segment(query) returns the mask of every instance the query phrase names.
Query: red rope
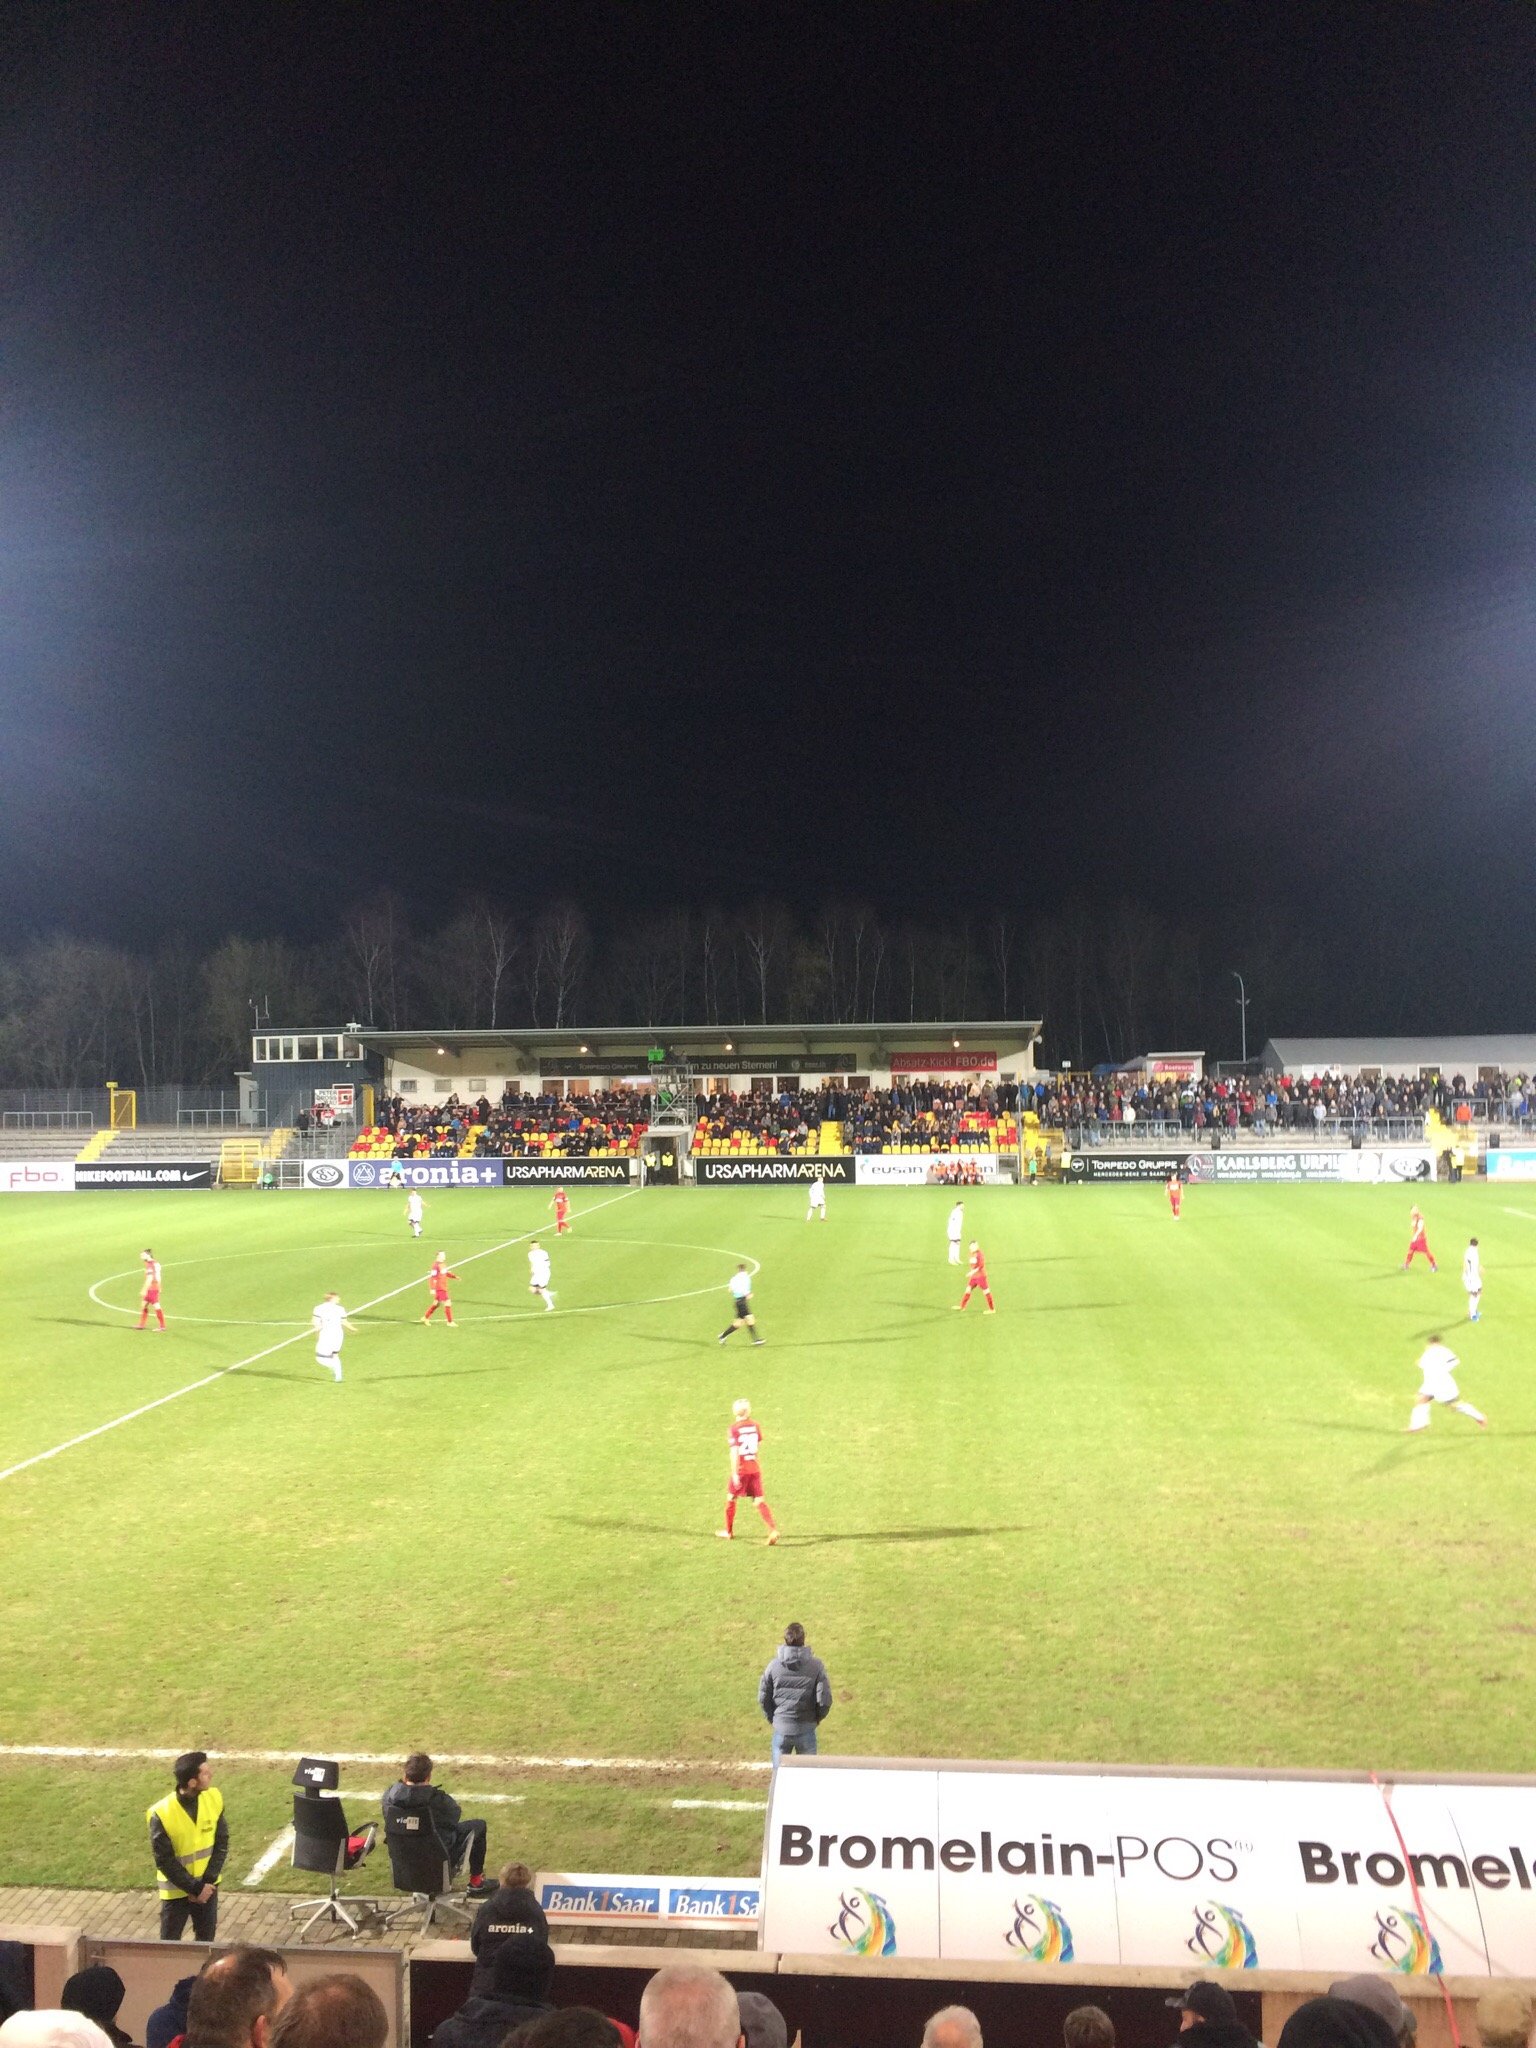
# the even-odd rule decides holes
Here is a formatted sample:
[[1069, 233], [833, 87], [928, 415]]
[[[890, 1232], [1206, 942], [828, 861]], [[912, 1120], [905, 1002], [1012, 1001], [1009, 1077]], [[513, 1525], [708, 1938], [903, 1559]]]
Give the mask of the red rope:
[[[1398, 1844], [1417, 1914], [1427, 1934], [1431, 1932], [1430, 1923], [1404, 1836], [1392, 1808], [1388, 1791], [1381, 1783], [1376, 1773], [1372, 1770], [1369, 1780], [1377, 1789]], [[1463, 2048], [1453, 2002], [1445, 1984], [1443, 1973], [1433, 1972], [1442, 1995], [1454, 2048]]]

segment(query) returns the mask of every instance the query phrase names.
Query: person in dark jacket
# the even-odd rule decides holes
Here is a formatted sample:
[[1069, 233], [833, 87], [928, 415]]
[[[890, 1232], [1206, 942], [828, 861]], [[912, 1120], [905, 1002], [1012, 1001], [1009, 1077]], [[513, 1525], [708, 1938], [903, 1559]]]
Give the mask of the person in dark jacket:
[[1286, 2021], [1280, 2033], [1278, 2048], [1395, 2048], [1395, 2039], [1389, 2022], [1374, 2010], [1349, 1999], [1330, 1996], [1311, 1999], [1297, 2008]]
[[825, 1667], [806, 1645], [804, 1627], [793, 1621], [785, 1630], [784, 1645], [764, 1671], [759, 1688], [759, 1704], [771, 1727], [771, 1759], [774, 1767], [784, 1753], [817, 1754], [817, 1727], [832, 1708], [832, 1692]]
[[1185, 1993], [1167, 2000], [1167, 2005], [1181, 2013], [1181, 2033], [1189, 2037], [1179, 2048], [1258, 2048], [1255, 2038], [1240, 2022], [1235, 2002], [1227, 1989], [1211, 1980], [1197, 1980]]
[[458, 1802], [431, 1782], [434, 1761], [427, 1754], [417, 1751], [406, 1758], [402, 1778], [386, 1790], [381, 1807], [387, 1831], [392, 1818], [413, 1813], [428, 1818], [455, 1875], [468, 1853], [470, 1893], [491, 1896], [483, 1875], [486, 1847], [487, 1823], [481, 1819], [464, 1819]]
[[155, 2008], [145, 2022], [145, 2048], [167, 2048], [186, 2033], [189, 1997], [197, 1979], [196, 1975], [190, 1975], [177, 1981], [165, 2003]]
[[535, 1935], [513, 1935], [503, 1942], [492, 1959], [490, 1991], [483, 1995], [471, 1994], [459, 2011], [440, 2023], [431, 2037], [432, 2048], [500, 2048], [509, 2031], [554, 2009], [547, 1996], [556, 1964], [550, 1943]]
[[60, 1998], [61, 2008], [81, 2013], [95, 2021], [117, 2048], [132, 2048], [131, 2036], [117, 2025], [117, 2015], [125, 1998], [126, 1987], [119, 1973], [110, 1966], [98, 1964], [77, 1972], [65, 1981]]
[[487, 1993], [491, 1980], [491, 1965], [497, 1952], [507, 1939], [520, 1935], [532, 1935], [548, 1941], [548, 1921], [532, 1890], [533, 1872], [524, 1864], [513, 1862], [501, 1867], [496, 1888], [477, 1912], [470, 1935], [470, 1946], [476, 1964], [470, 1987], [471, 1996]]

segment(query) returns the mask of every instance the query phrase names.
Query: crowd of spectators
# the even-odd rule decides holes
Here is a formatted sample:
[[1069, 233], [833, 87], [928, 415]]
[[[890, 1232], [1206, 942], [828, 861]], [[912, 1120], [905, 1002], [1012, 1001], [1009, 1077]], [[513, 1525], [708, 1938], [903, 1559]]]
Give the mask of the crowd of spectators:
[[1123, 1133], [1145, 1124], [1175, 1129], [1196, 1139], [1207, 1133], [1300, 1136], [1304, 1134], [1382, 1138], [1405, 1135], [1404, 1124], [1419, 1124], [1433, 1111], [1451, 1123], [1479, 1120], [1522, 1121], [1533, 1112], [1529, 1086], [1523, 1076], [1469, 1082], [1463, 1077], [1382, 1076], [1370, 1078], [1323, 1074], [1307, 1078], [1266, 1072], [1257, 1075], [1222, 1078], [1145, 1080], [1128, 1074], [1043, 1076], [1021, 1090], [1024, 1108], [1033, 1109], [1043, 1127], [1065, 1128], [1070, 1144], [1095, 1143], [1116, 1127]]
[[494, 1104], [484, 1095], [469, 1103], [454, 1094], [439, 1104], [413, 1104], [398, 1095], [383, 1097], [377, 1107], [375, 1124], [361, 1132], [353, 1150], [400, 1158], [424, 1157], [553, 1155], [583, 1157], [596, 1153], [634, 1153], [650, 1117], [650, 1096], [626, 1089], [567, 1096], [506, 1093]]
[[902, 1147], [981, 1152], [1016, 1142], [1013, 1115], [1019, 1093], [1015, 1084], [912, 1081], [884, 1089], [819, 1088], [696, 1096], [695, 1151], [710, 1142], [741, 1139], [744, 1149], [786, 1153], [813, 1150], [822, 1124], [838, 1123], [844, 1152], [875, 1154]]

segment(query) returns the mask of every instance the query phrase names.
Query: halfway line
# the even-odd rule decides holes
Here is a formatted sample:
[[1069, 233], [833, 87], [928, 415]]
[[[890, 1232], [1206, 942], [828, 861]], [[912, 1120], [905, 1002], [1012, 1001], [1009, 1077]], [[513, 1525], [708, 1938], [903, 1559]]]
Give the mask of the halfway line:
[[[308, 1338], [312, 1332], [305, 1328], [237, 1361], [43, 1452], [37, 1453], [0, 1472], [0, 1483], [105, 1434]], [[423, 1284], [420, 1275], [360, 1305], [353, 1313], [359, 1314]], [[537, 1230], [523, 1233], [458, 1261], [464, 1266], [537, 1236]], [[584, 1216], [629, 1197], [635, 1192], [632, 1188], [581, 1211]]]

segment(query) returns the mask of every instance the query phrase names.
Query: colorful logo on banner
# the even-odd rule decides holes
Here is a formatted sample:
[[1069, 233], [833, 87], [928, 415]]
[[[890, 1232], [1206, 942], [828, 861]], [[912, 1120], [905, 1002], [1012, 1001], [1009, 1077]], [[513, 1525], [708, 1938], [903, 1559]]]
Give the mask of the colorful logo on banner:
[[1005, 1943], [1023, 1958], [1038, 1963], [1071, 1963], [1074, 1959], [1073, 1940], [1070, 1926], [1060, 1908], [1050, 1901], [1037, 1895], [1028, 1895], [1023, 1901], [1014, 1900], [1014, 1923], [1005, 1936]]
[[1255, 1938], [1239, 1912], [1234, 1908], [1215, 1901], [1209, 1901], [1195, 1908], [1195, 1930], [1185, 1944], [1190, 1953], [1215, 1967], [1226, 1969], [1254, 1969], [1259, 1965]]
[[1406, 1909], [1397, 1909], [1376, 1914], [1377, 1935], [1370, 1948], [1370, 1954], [1388, 1968], [1400, 1974], [1425, 1975], [1442, 1973], [1443, 1965], [1438, 1943], [1417, 1914]]
[[864, 1956], [888, 1956], [896, 1953], [896, 1938], [894, 1918], [884, 1900], [877, 1895], [861, 1889], [855, 1889], [839, 1896], [839, 1913], [828, 1930], [832, 1937], [846, 1953]]

